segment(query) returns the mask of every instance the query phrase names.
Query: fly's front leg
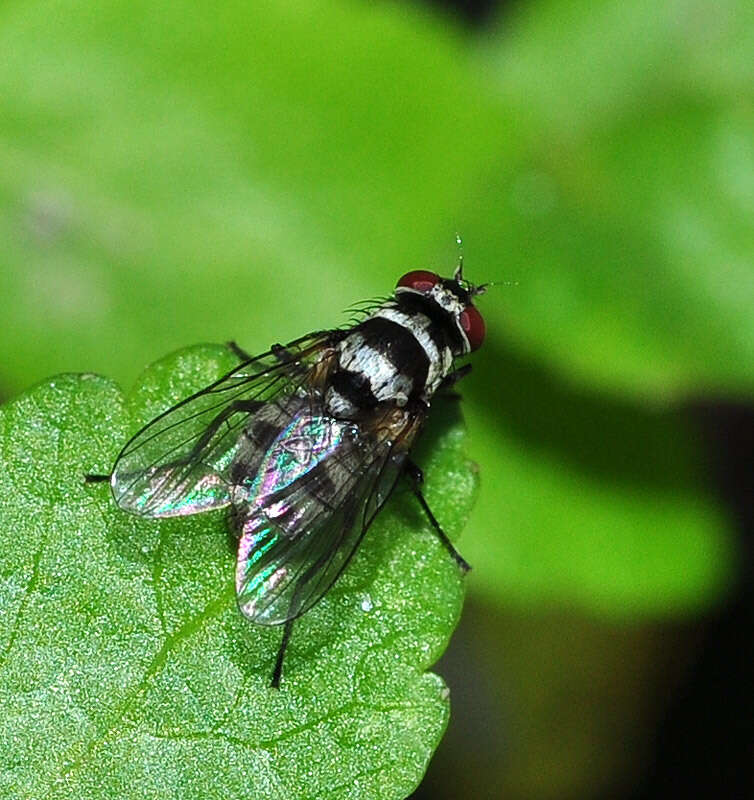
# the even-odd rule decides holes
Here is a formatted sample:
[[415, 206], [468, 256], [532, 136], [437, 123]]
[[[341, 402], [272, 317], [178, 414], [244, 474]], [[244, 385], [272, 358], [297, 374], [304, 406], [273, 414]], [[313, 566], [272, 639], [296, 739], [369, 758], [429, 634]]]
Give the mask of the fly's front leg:
[[412, 489], [440, 541], [456, 562], [464, 573], [469, 571], [471, 567], [455, 548], [445, 532], [443, 530], [429, 507], [422, 493], [420, 488], [423, 482], [423, 474], [420, 468], [412, 461], [407, 461], [404, 468], [405, 473], [409, 480]]
[[472, 368], [472, 364], [465, 364], [447, 375], [440, 383], [438, 389], [447, 389], [452, 387], [456, 383], [470, 373]]
[[467, 364], [448, 374], [440, 383], [437, 390], [442, 396], [456, 399], [460, 398], [460, 394], [452, 390], [452, 387], [460, 380], [469, 374], [472, 368], [472, 364]]

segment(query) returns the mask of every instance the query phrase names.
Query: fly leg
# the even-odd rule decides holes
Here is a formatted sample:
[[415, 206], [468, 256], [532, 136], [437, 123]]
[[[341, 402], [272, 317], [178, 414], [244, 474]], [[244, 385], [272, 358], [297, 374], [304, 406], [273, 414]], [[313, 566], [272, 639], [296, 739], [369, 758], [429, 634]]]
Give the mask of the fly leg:
[[271, 344], [271, 351], [280, 363], [287, 363], [293, 361], [294, 357], [286, 347], [278, 343]]
[[84, 482], [88, 484], [91, 483], [109, 482], [111, 478], [111, 474], [84, 474]]
[[290, 619], [286, 621], [280, 646], [278, 652], [270, 686], [279, 690], [282, 671], [284, 657], [291, 635], [295, 619]]
[[[270, 350], [273, 356], [281, 363], [288, 363], [294, 361], [294, 357], [288, 349], [279, 343], [276, 343], [271, 346]], [[243, 362], [251, 361], [256, 358], [250, 354], [238, 345], [234, 340], [229, 340], [225, 345]]]
[[437, 390], [444, 398], [460, 399], [461, 395], [457, 392], [453, 391], [452, 388], [456, 383], [470, 373], [472, 366], [471, 364], [467, 364], [448, 374], [440, 383]]
[[310, 565], [298, 580], [289, 602], [289, 617], [286, 621], [280, 646], [278, 652], [270, 686], [279, 690], [284, 657], [290, 638], [294, 622], [302, 612], [299, 606], [299, 600], [302, 593], [310, 588], [310, 583], [312, 579], [332, 556], [331, 551], [325, 551]]
[[[257, 410], [264, 405], [262, 402], [250, 400], [239, 400], [233, 402], [213, 419], [197, 440], [191, 451], [186, 458], [172, 462], [169, 466], [173, 467], [190, 464], [194, 458], [198, 455], [216, 434], [224, 422], [237, 413], [243, 413], [250, 414]], [[106, 482], [111, 479], [111, 474], [84, 474], [85, 484]]]
[[412, 461], [407, 461], [404, 468], [412, 489], [440, 541], [459, 566], [464, 573], [468, 572], [471, 567], [455, 548], [445, 532], [443, 530], [429, 507], [422, 493], [420, 488], [423, 482], [423, 474], [420, 468]]
[[286, 347], [278, 343], [271, 345], [270, 351], [281, 364], [287, 364], [291, 372], [295, 373], [302, 377], [308, 374], [309, 368], [304, 365], [299, 361], [296, 360], [296, 356]]
[[231, 340], [226, 343], [226, 346], [238, 357], [241, 362], [251, 361], [253, 358], [253, 356], [239, 346], [235, 340]]
[[[348, 330], [321, 331], [315, 332], [293, 342], [288, 346], [284, 346], [278, 343], [271, 344], [270, 353], [282, 364], [292, 364], [306, 373], [306, 369], [297, 362], [295, 353], [289, 349], [289, 346], [296, 347], [306, 340], [314, 341], [319, 338], [323, 338], [323, 346], [332, 347], [348, 335]], [[259, 361], [259, 356], [253, 356], [238, 345], [235, 340], [226, 341], [226, 346], [238, 357], [241, 362]]]
[[289, 618], [285, 623], [282, 640], [278, 652], [270, 686], [279, 690], [282, 674], [282, 670], [284, 657], [290, 638], [294, 622], [296, 618], [294, 615], [298, 599], [303, 589], [305, 589], [313, 574], [317, 572], [322, 564], [330, 554], [326, 552], [316, 560], [305, 572], [299, 579], [291, 597], [289, 605]]
[[[241, 413], [250, 414], [260, 409], [264, 404], [263, 402], [251, 400], [236, 400], [220, 412], [209, 424], [195, 443], [191, 451], [185, 460], [185, 463], [190, 463], [194, 457], [199, 454], [215, 435], [223, 423], [236, 413]], [[174, 464], [184, 463], [179, 461]]]

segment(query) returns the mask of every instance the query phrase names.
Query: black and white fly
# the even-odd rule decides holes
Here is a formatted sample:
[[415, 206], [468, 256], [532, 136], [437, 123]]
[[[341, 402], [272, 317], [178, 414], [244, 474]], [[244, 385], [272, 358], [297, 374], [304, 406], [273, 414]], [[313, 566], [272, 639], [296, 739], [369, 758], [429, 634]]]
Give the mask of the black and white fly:
[[365, 318], [347, 328], [316, 332], [252, 358], [231, 342], [242, 363], [223, 377], [152, 420], [124, 446], [109, 475], [86, 475], [87, 482], [109, 481], [115, 502], [124, 510], [148, 518], [183, 516], [228, 507], [239, 539], [235, 580], [239, 609], [252, 622], [285, 626], [271, 684], [279, 687], [284, 655], [294, 621], [314, 606], [339, 577], [402, 475], [406, 477], [437, 535], [463, 571], [469, 568], [436, 521], [421, 492], [421, 472], [408, 455], [424, 422], [436, 390], [450, 386], [469, 372], [469, 364], [455, 369], [455, 359], [479, 348], [485, 336], [485, 323], [472, 301], [487, 288], [464, 281], [460, 264], [453, 277], [447, 280], [429, 271], [411, 271], [401, 278], [390, 298], [370, 309]]

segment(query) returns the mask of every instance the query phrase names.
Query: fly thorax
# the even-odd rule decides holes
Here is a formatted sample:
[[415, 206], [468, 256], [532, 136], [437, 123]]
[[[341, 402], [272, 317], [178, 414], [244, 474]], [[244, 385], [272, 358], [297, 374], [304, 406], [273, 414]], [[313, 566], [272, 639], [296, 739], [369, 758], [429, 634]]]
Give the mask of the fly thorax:
[[405, 406], [414, 389], [414, 379], [411, 369], [405, 369], [400, 357], [400, 352], [390, 330], [378, 331], [372, 320], [367, 320], [344, 339], [338, 346], [338, 366], [332, 375], [326, 396], [326, 401], [330, 409], [344, 412], [348, 415], [371, 408], [382, 402], [393, 402], [400, 406]]
[[411, 344], [412, 354], [411, 358], [407, 359], [405, 368], [415, 376], [413, 384], [416, 395], [421, 397], [425, 402], [432, 396], [442, 381], [453, 368], [453, 354], [439, 325], [427, 315], [415, 310], [405, 310], [391, 305], [376, 312], [375, 318], [389, 322], [402, 328], [404, 339]]

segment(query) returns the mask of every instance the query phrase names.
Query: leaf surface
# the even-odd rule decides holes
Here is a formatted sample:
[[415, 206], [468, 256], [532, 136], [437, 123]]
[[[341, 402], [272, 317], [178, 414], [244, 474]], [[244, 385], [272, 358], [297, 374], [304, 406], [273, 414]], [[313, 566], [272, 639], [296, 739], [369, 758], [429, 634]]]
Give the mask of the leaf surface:
[[[459, 617], [463, 591], [458, 569], [421, 519], [410, 495], [400, 492], [379, 517], [343, 578], [295, 627], [280, 692], [268, 687], [281, 630], [251, 626], [237, 611], [232, 582], [234, 554], [223, 513], [162, 522], [138, 520], [115, 508], [106, 485], [82, 485], [84, 472], [107, 470], [129, 433], [159, 411], [218, 376], [234, 363], [225, 347], [198, 346], [167, 357], [146, 371], [128, 399], [109, 380], [91, 375], [63, 375], [44, 382], [0, 409], [0, 709], [0, 797], [99, 800], [133, 797], [216, 798], [403, 798], [417, 786], [448, 719], [448, 692], [439, 676], [425, 671], [440, 656]], [[464, 436], [455, 410], [440, 408], [423, 444], [428, 497], [452, 534], [458, 531], [469, 512], [477, 476], [463, 455]]]

